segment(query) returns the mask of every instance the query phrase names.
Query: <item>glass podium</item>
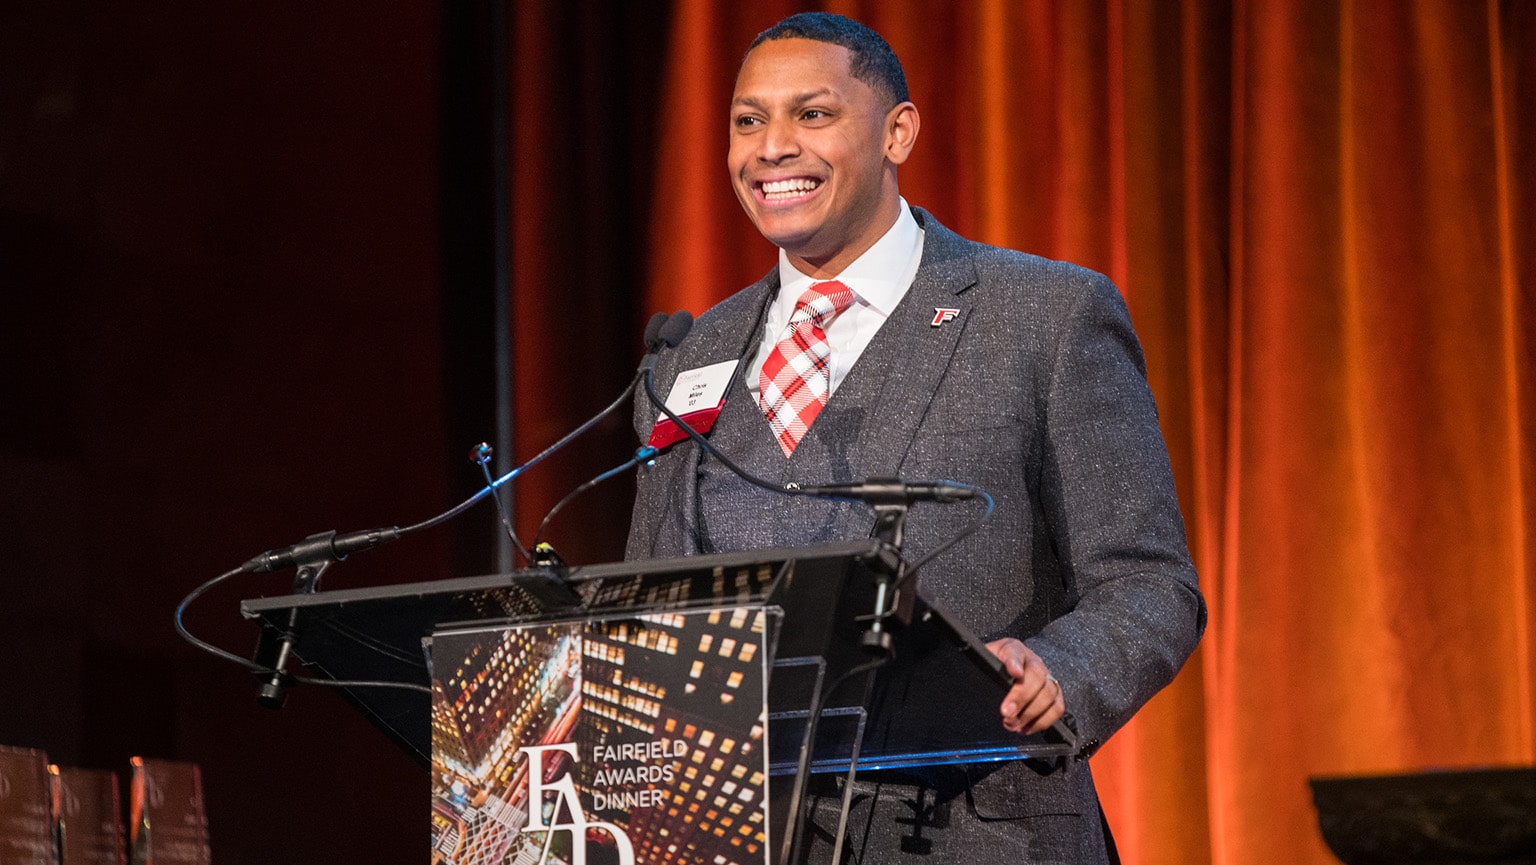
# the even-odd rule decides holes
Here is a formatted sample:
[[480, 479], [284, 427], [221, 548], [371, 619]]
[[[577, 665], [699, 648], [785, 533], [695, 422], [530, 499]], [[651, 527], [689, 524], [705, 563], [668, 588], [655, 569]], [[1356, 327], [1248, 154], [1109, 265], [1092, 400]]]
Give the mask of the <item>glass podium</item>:
[[[344, 687], [347, 699], [432, 773], [433, 863], [568, 862], [798, 863], [809, 776], [983, 761], [1068, 758], [1078, 749], [1070, 732], [1024, 737], [1003, 729], [997, 711], [1010, 680], [974, 635], [909, 584], [878, 618], [874, 598], [893, 571], [894, 551], [876, 540], [506, 574], [246, 600], [241, 613], [262, 625], [255, 660], [271, 666], [287, 643], [313, 674], [341, 682], [393, 682], [417, 687]], [[875, 619], [894, 637], [886, 650], [871, 650], [866, 635]]]

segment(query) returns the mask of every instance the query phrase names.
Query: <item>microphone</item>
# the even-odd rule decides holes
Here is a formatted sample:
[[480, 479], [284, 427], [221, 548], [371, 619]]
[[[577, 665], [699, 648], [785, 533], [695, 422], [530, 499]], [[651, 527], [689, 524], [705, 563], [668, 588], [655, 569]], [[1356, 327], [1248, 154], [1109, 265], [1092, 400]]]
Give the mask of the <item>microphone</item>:
[[680, 310], [669, 316], [662, 312], [655, 313], [646, 329], [645, 342], [648, 350], [640, 365], [640, 372], [646, 373], [654, 366], [660, 350], [665, 347], [675, 347], [680, 344], [690, 331], [694, 321], [693, 315], [688, 310]]
[[[496, 480], [478, 495], [483, 495], [490, 490], [498, 487], [541, 462], [589, 430], [631, 398], [638, 382], [648, 376], [656, 361], [657, 354], [663, 347], [675, 347], [686, 335], [693, 324], [693, 316], [684, 309], [670, 315], [660, 312], [653, 314], [644, 331], [645, 353], [637, 367], [634, 375], [619, 396], [605, 408], [522, 465], [511, 470]], [[414, 526], [401, 531], [409, 531], [419, 527]]]
[[652, 354], [660, 348], [661, 344], [658, 338], [662, 327], [670, 318], [667, 313], [658, 311], [650, 319], [644, 331], [643, 342], [647, 349], [647, 355]]
[[[649, 376], [661, 349], [679, 345], [691, 329], [695, 318], [686, 310], [679, 310], [671, 315], [661, 312], [654, 313], [645, 330], [644, 341], [647, 351], [621, 401], [635, 390], [642, 376]], [[578, 486], [555, 504], [545, 515], [534, 538], [535, 558], [552, 558], [558, 560], [559, 556], [551, 545], [541, 543], [544, 532], [557, 513], [578, 496], [606, 480], [616, 476], [632, 467], [653, 459], [657, 452], [656, 448], [646, 445], [638, 449], [632, 457], [624, 463], [602, 473]]]
[[677, 346], [691, 329], [694, 319], [691, 313], [686, 310], [680, 310], [670, 315], [659, 311], [651, 317], [645, 330], [643, 340], [647, 350], [641, 365], [645, 369], [654, 364], [657, 353], [663, 348]]
[[[693, 316], [684, 310], [671, 316], [660, 312], [652, 316], [644, 332], [646, 352], [629, 384], [613, 403], [525, 463], [509, 471], [452, 508], [426, 520], [402, 528], [393, 526], [337, 534], [335, 529], [313, 535], [296, 544], [268, 550], [191, 591], [176, 607], [175, 621], [178, 634], [198, 648], [251, 669], [263, 678], [257, 701], [269, 707], [280, 707], [290, 681], [313, 681], [334, 685], [396, 687], [422, 691], [421, 686], [392, 682], [358, 681], [324, 681], [291, 676], [284, 669], [298, 642], [298, 611], [291, 611], [288, 630], [281, 634], [276, 658], [271, 664], [254, 662], [225, 651], [192, 635], [183, 624], [184, 611], [208, 589], [241, 573], [263, 573], [291, 567], [297, 568], [293, 592], [316, 592], [321, 574], [332, 562], [344, 560], [349, 554], [397, 539], [406, 534], [439, 525], [463, 513], [505, 483], [540, 462], [588, 430], [631, 398], [639, 381], [647, 376], [661, 348], [677, 346], [692, 328]], [[481, 444], [472, 453], [472, 458], [483, 465], [490, 455], [488, 446]], [[656, 455], [653, 448], [640, 448], [631, 463], [642, 462]], [[551, 548], [547, 555], [557, 556]]]
[[975, 498], [979, 492], [975, 487], [948, 481], [924, 482], [904, 482], [897, 478], [870, 478], [863, 482], [810, 485], [789, 484], [804, 494], [822, 497], [856, 499], [874, 505], [897, 504], [911, 504], [919, 501], [954, 502]]
[[[750, 484], [769, 491], [795, 496], [806, 495], [824, 498], [857, 499], [878, 507], [894, 505], [908, 505], [920, 501], [953, 502], [975, 498], [986, 493], [973, 486], [951, 481], [921, 482], [904, 482], [897, 478], [870, 478], [860, 482], [813, 485], [804, 485], [793, 482], [781, 486], [769, 482], [748, 472], [716, 448], [694, 428], [668, 407], [655, 389], [651, 366], [642, 365], [643, 382], [648, 400], [692, 440], [734, 474]], [[684, 335], [693, 322], [689, 314], [682, 331]]]
[[694, 321], [694, 316], [688, 310], [679, 310], [664, 322], [658, 331], [658, 338], [668, 347], [675, 347], [680, 344], [690, 331]]
[[618, 398], [597, 414], [528, 461], [493, 481], [465, 501], [438, 516], [404, 528], [386, 527], [339, 534], [333, 530], [310, 536], [296, 544], [266, 551], [242, 564], [238, 571], [246, 573], [264, 573], [291, 567], [302, 568], [344, 560], [348, 554], [397, 539], [402, 535], [437, 525], [459, 514], [501, 486], [553, 454], [587, 431], [630, 399], [638, 382], [654, 365], [657, 353], [664, 347], [676, 347], [692, 328], [693, 315], [685, 310], [669, 315], [659, 311], [652, 316], [644, 332], [645, 353], [632, 379]]
[[267, 551], [246, 561], [239, 570], [248, 573], [262, 573], [286, 568], [311, 566], [326, 562], [344, 560], [348, 554], [398, 539], [402, 532], [397, 526], [337, 534], [334, 530], [310, 536], [300, 543]]

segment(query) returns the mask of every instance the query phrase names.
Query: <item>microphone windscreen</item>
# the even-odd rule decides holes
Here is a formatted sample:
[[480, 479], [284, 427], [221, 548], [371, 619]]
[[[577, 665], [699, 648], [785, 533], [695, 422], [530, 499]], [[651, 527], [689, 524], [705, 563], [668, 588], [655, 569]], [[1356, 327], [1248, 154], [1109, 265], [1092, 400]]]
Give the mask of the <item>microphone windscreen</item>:
[[668, 347], [674, 347], [681, 343], [690, 331], [694, 321], [693, 315], [688, 310], [679, 310], [671, 315], [660, 329], [659, 337]]
[[665, 312], [657, 312], [651, 318], [644, 331], [644, 344], [648, 351], [655, 351], [662, 346], [659, 336], [669, 318]]

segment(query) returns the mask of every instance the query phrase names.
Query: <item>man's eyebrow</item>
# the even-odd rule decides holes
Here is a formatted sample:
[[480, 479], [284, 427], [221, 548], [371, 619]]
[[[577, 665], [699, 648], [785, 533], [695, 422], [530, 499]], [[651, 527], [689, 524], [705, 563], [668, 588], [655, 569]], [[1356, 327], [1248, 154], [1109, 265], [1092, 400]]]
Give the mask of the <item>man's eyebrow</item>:
[[[813, 91], [797, 94], [792, 98], [791, 103], [798, 106], [822, 97], [837, 95], [831, 88], [822, 88]], [[732, 99], [732, 106], [744, 106], [767, 111], [767, 104], [760, 99], [752, 96], [737, 96]]]

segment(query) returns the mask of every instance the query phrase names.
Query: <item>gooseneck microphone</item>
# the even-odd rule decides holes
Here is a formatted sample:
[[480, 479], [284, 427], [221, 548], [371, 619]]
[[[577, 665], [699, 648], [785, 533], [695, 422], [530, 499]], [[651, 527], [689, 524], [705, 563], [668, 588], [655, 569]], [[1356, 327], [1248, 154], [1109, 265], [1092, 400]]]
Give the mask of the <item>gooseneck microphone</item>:
[[334, 530], [312, 536], [297, 544], [268, 551], [250, 559], [241, 566], [242, 571], [248, 573], [261, 573], [322, 562], [344, 560], [348, 554], [397, 539], [402, 532], [397, 526], [337, 534]]
[[767, 490], [787, 495], [860, 500], [872, 505], [911, 504], [920, 501], [952, 502], [970, 499], [985, 494], [973, 486], [950, 481], [926, 482], [905, 482], [895, 478], [871, 478], [861, 482], [812, 485], [792, 483], [780, 485], [769, 482], [746, 471], [719, 450], [665, 404], [654, 387], [653, 369], [660, 348], [678, 346], [691, 328], [694, 317], [686, 311], [680, 311], [669, 317], [657, 312], [646, 329], [646, 344], [650, 351], [642, 361], [638, 373], [649, 401], [691, 439], [734, 474], [749, 483]]
[[657, 354], [662, 348], [677, 346], [691, 329], [693, 318], [686, 310], [670, 315], [659, 311], [652, 316], [644, 332], [646, 351], [633, 377], [618, 397], [606, 407], [531, 459], [492, 481], [463, 502], [443, 513], [422, 522], [402, 528], [394, 526], [341, 533], [332, 531], [310, 536], [299, 543], [266, 551], [246, 561], [240, 568], [241, 573], [259, 573], [344, 560], [348, 554], [395, 540], [406, 534], [432, 527], [455, 517], [500, 487], [549, 457], [586, 432], [629, 400], [642, 376], [654, 366]]
[[952, 481], [920, 482], [906, 482], [896, 478], [870, 478], [860, 482], [825, 484], [775, 484], [748, 472], [715, 447], [701, 434], [666, 405], [655, 388], [652, 368], [642, 363], [643, 384], [648, 400], [704, 451], [716, 459], [729, 471], [748, 483], [763, 489], [786, 495], [860, 500], [872, 505], [911, 504], [920, 501], [954, 502], [987, 495], [982, 490], [970, 485]]
[[861, 500], [871, 504], [900, 503], [912, 504], [920, 501], [955, 502], [975, 498], [981, 492], [973, 486], [950, 481], [922, 482], [905, 482], [895, 478], [871, 478], [861, 482], [812, 485], [791, 485], [801, 494], [832, 498], [844, 498]]
[[686, 310], [679, 310], [671, 315], [659, 312], [654, 315], [648, 325], [645, 334], [645, 344], [648, 350], [640, 365], [641, 370], [648, 371], [653, 368], [660, 349], [679, 345], [691, 330], [694, 320], [693, 314]]
[[[241, 574], [270, 572], [292, 567], [297, 570], [294, 592], [314, 592], [318, 587], [320, 574], [333, 562], [344, 560], [349, 554], [396, 540], [404, 535], [438, 525], [461, 514], [500, 487], [552, 455], [631, 399], [641, 378], [654, 365], [656, 353], [664, 347], [676, 346], [692, 327], [692, 314], [683, 311], [674, 315], [655, 313], [643, 333], [646, 352], [631, 380], [619, 397], [597, 414], [528, 461], [492, 481], [459, 504], [427, 520], [401, 528], [394, 526], [339, 533], [333, 530], [309, 536], [298, 543], [266, 551], [191, 590], [177, 605], [174, 616], [176, 632], [195, 647], [247, 668], [264, 679], [259, 701], [268, 706], [281, 705], [285, 688], [291, 680], [340, 687], [385, 687], [425, 691], [424, 686], [399, 682], [327, 680], [288, 675], [283, 669], [297, 639], [296, 620], [281, 637], [277, 663], [270, 666], [252, 661], [203, 641], [187, 630], [184, 621], [185, 612], [196, 599], [219, 584]], [[636, 457], [649, 459], [655, 452], [644, 449]]]
[[[692, 314], [686, 310], [680, 310], [670, 315], [659, 312], [653, 315], [645, 331], [644, 341], [648, 351], [638, 366], [635, 376], [620, 399], [620, 404], [636, 391], [642, 376], [649, 376], [661, 348], [678, 346], [691, 329], [694, 320]], [[544, 533], [556, 515], [574, 499], [605, 481], [653, 459], [658, 452], [656, 448], [644, 444], [627, 461], [592, 478], [570, 491], [547, 512], [540, 524], [534, 538], [535, 556], [541, 560], [562, 561], [553, 547], [542, 542]]]

